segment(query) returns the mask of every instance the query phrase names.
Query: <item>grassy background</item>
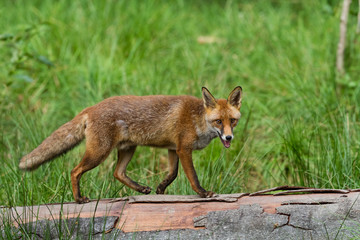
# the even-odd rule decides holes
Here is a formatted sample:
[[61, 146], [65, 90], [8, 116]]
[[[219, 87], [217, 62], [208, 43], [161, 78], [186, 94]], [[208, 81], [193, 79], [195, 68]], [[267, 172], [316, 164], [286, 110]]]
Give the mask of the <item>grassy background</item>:
[[[225, 98], [235, 86], [241, 85], [244, 91], [241, 121], [235, 132], [235, 139], [230, 149], [225, 150], [217, 138], [207, 148], [194, 154], [195, 166], [203, 188], [220, 193], [246, 192], [286, 184], [318, 187], [349, 188], [360, 188], [359, 150], [360, 146], [360, 106], [360, 38], [355, 34], [357, 7], [354, 0], [349, 20], [346, 56], [346, 76], [336, 76], [335, 63], [341, 5], [338, 1], [271, 1], [267, 0], [251, 1], [99, 1], [84, 0], [80, 1], [20, 0], [16, 1], [2, 1], [0, 5], [0, 114], [0, 156], [2, 164], [0, 171], [0, 205], [24, 205], [73, 200], [70, 182], [70, 170], [79, 162], [84, 151], [84, 144], [33, 172], [24, 174], [17, 167], [20, 157], [28, 153], [60, 125], [68, 121], [84, 108], [114, 95], [186, 94], [200, 97], [202, 86], [207, 86], [217, 98]], [[114, 152], [102, 165], [84, 175], [81, 182], [82, 193], [91, 198], [106, 198], [138, 194], [113, 178], [116, 157]], [[155, 189], [166, 173], [166, 150], [140, 147], [128, 167], [128, 174], [134, 179]], [[181, 168], [180, 175], [166, 191], [170, 194], [194, 194]], [[199, 43], [200, 36], [207, 36], [215, 42]]]

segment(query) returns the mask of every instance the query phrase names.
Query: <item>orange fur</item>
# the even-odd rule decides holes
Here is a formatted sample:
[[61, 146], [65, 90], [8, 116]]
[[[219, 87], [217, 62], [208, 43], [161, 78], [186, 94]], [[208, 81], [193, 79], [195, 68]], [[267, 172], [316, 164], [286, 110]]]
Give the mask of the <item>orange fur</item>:
[[74, 198], [76, 202], [81, 203], [90, 201], [80, 193], [80, 178], [85, 172], [94, 168], [104, 161], [114, 148], [118, 148], [118, 162], [113, 176], [126, 185], [142, 193], [148, 194], [152, 190], [148, 187], [140, 185], [126, 175], [126, 168], [138, 145], [167, 148], [169, 153], [169, 173], [156, 189], [157, 194], [163, 194], [166, 188], [177, 176], [179, 159], [194, 191], [202, 197], [211, 197], [214, 193], [203, 189], [200, 185], [192, 161], [192, 151], [201, 149], [207, 146], [213, 138], [219, 136], [225, 147], [229, 147], [232, 137], [232, 131], [240, 117], [241, 95], [241, 87], [236, 87], [231, 93], [227, 100], [223, 99], [216, 100], [207, 89], [203, 87], [203, 100], [190, 96], [166, 96], [162, 95], [148, 96], [121, 96], [108, 98], [93, 106], [85, 109], [72, 120], [62, 126], [48, 137], [35, 149], [21, 159], [19, 167], [24, 170], [32, 170], [44, 163], [68, 151], [86, 138], [86, 150], [81, 162], [71, 171], [71, 178]]

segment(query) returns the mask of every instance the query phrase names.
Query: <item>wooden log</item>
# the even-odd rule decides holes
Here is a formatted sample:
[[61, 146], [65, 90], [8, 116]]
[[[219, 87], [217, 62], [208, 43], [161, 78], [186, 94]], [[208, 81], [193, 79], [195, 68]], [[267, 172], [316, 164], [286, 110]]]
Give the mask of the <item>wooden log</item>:
[[247, 194], [232, 194], [220, 195], [214, 198], [200, 198], [196, 195], [186, 196], [162, 195], [155, 195], [137, 196], [118, 199], [105, 199], [97, 201], [94, 200], [85, 204], [68, 203], [56, 204], [50, 204], [9, 208], [2, 208], [2, 221], [9, 220], [16, 226], [27, 223], [45, 220], [51, 220], [85, 218], [116, 217], [117, 219], [114, 227], [120, 229], [124, 232], [151, 231], [181, 229], [204, 229], [204, 224], [200, 224], [202, 217], [213, 211], [221, 211], [238, 209], [242, 206], [258, 204], [266, 214], [276, 214], [278, 207], [286, 205], [298, 204], [299, 205], [317, 205], [335, 203], [344, 197], [354, 200], [359, 197], [359, 193], [346, 191], [345, 192], [339, 191], [339, 193], [327, 193], [284, 195], [278, 196], [270, 195], [260, 195], [250, 196]]

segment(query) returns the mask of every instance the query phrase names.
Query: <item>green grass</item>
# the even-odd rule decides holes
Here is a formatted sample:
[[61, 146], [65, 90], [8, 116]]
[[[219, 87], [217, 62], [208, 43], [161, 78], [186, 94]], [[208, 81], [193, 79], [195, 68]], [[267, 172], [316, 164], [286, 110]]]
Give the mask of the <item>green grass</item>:
[[[247, 192], [280, 185], [300, 185], [317, 187], [360, 188], [359, 152], [360, 146], [360, 83], [360, 38], [355, 35], [357, 7], [354, 0], [349, 21], [346, 57], [346, 75], [340, 78], [335, 71], [335, 64], [341, 4], [336, 1], [156, 1], [3, 1], [0, 5], [1, 34], [0, 39], [0, 157], [3, 163], [0, 172], [0, 205], [26, 205], [52, 202], [73, 201], [70, 182], [70, 171], [80, 160], [84, 151], [84, 143], [68, 153], [30, 173], [21, 172], [18, 168], [18, 160], [37, 146], [48, 135], [83, 109], [108, 97], [117, 95], [184, 94], [201, 97], [201, 87], [206, 85], [217, 98], [225, 98], [235, 86], [242, 85], [244, 92], [241, 122], [235, 131], [235, 139], [230, 149], [225, 150], [217, 138], [207, 148], [194, 154], [195, 167], [204, 188], [219, 193]], [[101, 166], [85, 174], [80, 182], [83, 194], [93, 199], [117, 197], [138, 194], [114, 179], [113, 175], [116, 159], [114, 152]], [[128, 168], [128, 173], [134, 179], [155, 189], [166, 174], [166, 150], [139, 147]], [[167, 190], [167, 194], [194, 194], [181, 168], [179, 176]], [[201, 36], [216, 37], [217, 42], [201, 44], [196, 40]]]

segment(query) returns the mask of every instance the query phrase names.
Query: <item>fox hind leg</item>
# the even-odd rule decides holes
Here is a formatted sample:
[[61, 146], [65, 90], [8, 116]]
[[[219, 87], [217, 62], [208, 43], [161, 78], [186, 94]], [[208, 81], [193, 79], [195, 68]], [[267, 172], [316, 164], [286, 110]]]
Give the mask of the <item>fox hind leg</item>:
[[132, 157], [136, 149], [136, 146], [132, 146], [125, 150], [118, 148], [118, 160], [114, 174], [114, 177], [121, 182], [127, 186], [141, 193], [148, 194], [151, 192], [151, 188], [147, 186], [143, 186], [139, 184], [131, 179], [126, 175], [126, 168]]
[[178, 172], [178, 166], [179, 158], [175, 150], [170, 150], [169, 148], [168, 152], [169, 170], [168, 174], [165, 178], [158, 186], [156, 192], [158, 194], [164, 194], [166, 188], [176, 179]]
[[81, 195], [80, 188], [80, 179], [83, 174], [88, 171], [96, 167], [105, 160], [110, 153], [111, 151], [111, 147], [105, 148], [101, 146], [102, 147], [97, 147], [96, 152], [91, 150], [87, 147], [86, 151], [82, 160], [71, 172], [71, 178], [73, 193], [74, 198], [77, 203], [85, 203], [90, 201], [87, 197]]

